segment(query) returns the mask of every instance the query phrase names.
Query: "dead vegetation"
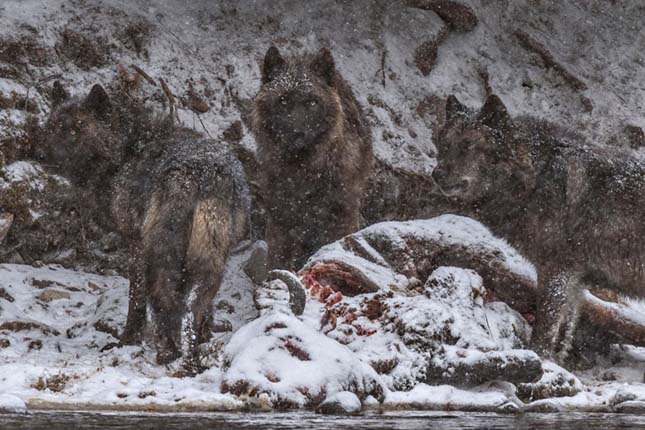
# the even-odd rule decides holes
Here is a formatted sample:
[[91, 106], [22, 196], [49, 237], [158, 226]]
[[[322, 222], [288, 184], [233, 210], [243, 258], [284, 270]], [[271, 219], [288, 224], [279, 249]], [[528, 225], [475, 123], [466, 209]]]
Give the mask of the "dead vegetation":
[[[0, 62], [13, 66], [25, 67], [28, 65], [38, 67], [44, 67], [51, 64], [52, 55], [50, 49], [40, 44], [37, 39], [37, 32], [34, 28], [29, 30], [15, 36], [7, 38], [0, 38]], [[11, 76], [4, 76], [0, 73], [0, 77], [13, 77]]]
[[43, 391], [48, 390], [57, 393], [63, 392], [67, 384], [74, 377], [63, 373], [51, 376], [40, 376], [31, 386], [34, 390]]
[[29, 112], [27, 113], [35, 114], [39, 113], [39, 109], [37, 104], [34, 100], [30, 100], [26, 95], [22, 95], [18, 94], [13, 90], [8, 96], [0, 92], [0, 110], [5, 109], [14, 109]]
[[152, 33], [154, 29], [154, 25], [143, 19], [139, 18], [131, 22], [121, 31], [116, 33], [115, 37], [128, 49], [145, 58], [149, 58], [149, 53], [147, 47], [150, 42]]
[[14, 332], [34, 330], [40, 330], [43, 334], [48, 335], [53, 334], [51, 335], [57, 336], [60, 334], [57, 330], [50, 328], [42, 324], [37, 323], [33, 322], [19, 321], [8, 321], [0, 324], [0, 331], [6, 330], [7, 331]]
[[56, 45], [56, 49], [59, 54], [73, 63], [82, 70], [88, 71], [92, 68], [106, 66], [110, 58], [111, 44], [103, 38], [67, 28], [61, 32], [59, 41]]

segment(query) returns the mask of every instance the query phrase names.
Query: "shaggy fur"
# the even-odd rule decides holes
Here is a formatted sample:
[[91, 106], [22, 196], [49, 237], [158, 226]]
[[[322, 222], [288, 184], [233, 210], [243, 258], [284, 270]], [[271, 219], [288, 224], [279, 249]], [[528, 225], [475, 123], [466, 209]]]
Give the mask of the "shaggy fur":
[[371, 136], [360, 107], [347, 83], [336, 71], [333, 57], [327, 49], [321, 49], [317, 54], [284, 59], [274, 46], [267, 51], [262, 70], [262, 85], [255, 99], [252, 120], [259, 147], [259, 158], [263, 174], [263, 193], [268, 215], [266, 236], [269, 247], [269, 264], [273, 267], [298, 268], [310, 254], [318, 248], [358, 229], [360, 201], [372, 166]]
[[591, 289], [608, 288], [623, 294], [640, 297], [645, 295], [645, 165], [628, 150], [616, 148], [589, 147], [577, 136], [565, 133], [543, 122], [530, 119], [511, 119], [498, 96], [490, 95], [479, 113], [472, 113], [451, 96], [446, 104], [447, 120], [437, 139], [438, 167], [434, 176], [445, 197], [437, 202], [436, 211], [452, 211], [476, 218], [489, 226], [497, 234], [506, 238], [537, 264], [545, 301], [538, 314], [534, 335], [535, 348], [549, 355], [558, 346], [561, 319], [549, 311], [554, 291], [549, 291], [549, 281], [564, 272], [576, 273], [570, 277], [578, 287]]
[[86, 99], [67, 102], [53, 112], [46, 125], [44, 145], [45, 159], [76, 184], [96, 189], [97, 207], [111, 214], [106, 221], [113, 224], [126, 240], [130, 251], [130, 304], [127, 325], [122, 341], [132, 343], [146, 339], [156, 345], [158, 362], [167, 363], [183, 355], [187, 365], [195, 365], [196, 347], [203, 339], [210, 320], [210, 305], [220, 283], [225, 263], [231, 249], [246, 233], [250, 197], [241, 164], [223, 142], [204, 139], [190, 130], [175, 127], [168, 121], [154, 118], [142, 106], [114, 106], [101, 86], [95, 86]]

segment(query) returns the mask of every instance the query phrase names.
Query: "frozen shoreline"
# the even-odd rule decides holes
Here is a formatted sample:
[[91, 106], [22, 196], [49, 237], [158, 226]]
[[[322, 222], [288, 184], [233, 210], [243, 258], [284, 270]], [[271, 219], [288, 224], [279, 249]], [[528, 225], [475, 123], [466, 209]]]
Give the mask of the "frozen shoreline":
[[[14, 302], [2, 301], [0, 324], [21, 319], [17, 312], [21, 309], [42, 308], [42, 313], [33, 318], [52, 330], [48, 336], [41, 328], [12, 332], [0, 330], [3, 339], [9, 339], [11, 345], [0, 350], [0, 410], [85, 410], [165, 412], [254, 411], [275, 410], [261, 398], [239, 397], [219, 392], [224, 372], [216, 366], [195, 377], [178, 378], [172, 376], [173, 370], [155, 365], [152, 351], [139, 347], [112, 348], [101, 352], [101, 348], [116, 340], [110, 334], [96, 330], [92, 325], [80, 328], [76, 338], [68, 338], [64, 327], [74, 326], [75, 318], [100, 319], [119, 326], [125, 318], [125, 308], [117, 305], [116, 296], [126, 297], [126, 281], [119, 277], [106, 277], [47, 266], [38, 268], [16, 265], [0, 265], [1, 286], [14, 298]], [[431, 386], [421, 383], [409, 391], [386, 390], [384, 403], [380, 404], [373, 399], [363, 402], [363, 410], [412, 410], [467, 411], [510, 413], [535, 412], [619, 412], [626, 413], [645, 410], [645, 384], [626, 381], [643, 372], [640, 366], [604, 369], [597, 378], [592, 371], [580, 376], [585, 388], [575, 396], [544, 399], [524, 404], [518, 399], [511, 384], [491, 382], [466, 391], [446, 385]], [[46, 290], [69, 292], [70, 298], [53, 299], [44, 305], [38, 299]], [[623, 377], [623, 381], [603, 382], [601, 377], [611, 371]], [[107, 291], [112, 292], [111, 301], [97, 298]], [[230, 297], [230, 289], [224, 286], [221, 295]], [[239, 277], [227, 280], [240, 287]], [[241, 262], [233, 258], [230, 264], [236, 267]], [[28, 348], [35, 340], [40, 349]], [[37, 286], [48, 285], [44, 289], [32, 286], [35, 278]], [[628, 353], [640, 357], [638, 349]], [[312, 304], [309, 319], [316, 310]], [[61, 334], [57, 336], [51, 334], [55, 330]]]

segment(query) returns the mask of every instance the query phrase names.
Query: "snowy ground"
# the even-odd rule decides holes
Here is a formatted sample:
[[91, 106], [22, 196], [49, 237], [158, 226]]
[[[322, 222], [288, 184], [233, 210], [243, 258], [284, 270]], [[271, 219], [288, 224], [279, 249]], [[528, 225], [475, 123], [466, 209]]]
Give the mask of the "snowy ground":
[[[645, 351], [634, 348], [622, 348], [623, 367], [609, 365], [580, 375], [580, 379], [549, 362], [542, 362], [543, 376], [537, 384], [531, 384], [536, 401], [520, 400], [523, 385], [492, 381], [467, 388], [419, 383], [419, 366], [430, 351], [436, 360], [476, 360], [484, 352], [530, 356], [530, 351], [512, 350], [523, 343], [517, 331], [509, 332], [506, 328], [524, 323], [521, 316], [500, 302], [483, 303], [480, 277], [472, 271], [456, 268], [440, 268], [428, 283], [438, 295], [441, 278], [453, 296], [389, 295], [383, 291], [349, 296], [328, 295], [309, 287], [306, 311], [300, 319], [292, 316], [286, 303], [264, 309], [259, 320], [252, 302], [253, 285], [240, 269], [256, 244], [241, 249], [230, 261], [222, 291], [214, 301], [216, 320], [228, 320], [235, 331], [218, 334], [210, 344], [202, 346], [211, 369], [195, 377], [175, 377], [176, 368], [154, 365], [154, 354], [146, 346], [117, 348], [115, 335], [122, 330], [127, 310], [127, 280], [117, 276], [102, 276], [49, 266], [0, 265], [0, 409], [49, 408], [99, 408], [123, 410], [230, 410], [309, 405], [315, 387], [323, 387], [328, 399], [341, 401], [351, 409], [360, 396], [364, 407], [479, 410], [507, 412], [526, 411], [592, 410], [634, 412], [645, 406], [645, 384], [641, 384], [645, 360]], [[369, 319], [369, 304], [385, 293], [383, 317]], [[398, 361], [389, 372], [374, 372], [394, 357]], [[459, 339], [453, 347], [439, 345], [442, 336]], [[325, 313], [335, 311], [333, 326]]]

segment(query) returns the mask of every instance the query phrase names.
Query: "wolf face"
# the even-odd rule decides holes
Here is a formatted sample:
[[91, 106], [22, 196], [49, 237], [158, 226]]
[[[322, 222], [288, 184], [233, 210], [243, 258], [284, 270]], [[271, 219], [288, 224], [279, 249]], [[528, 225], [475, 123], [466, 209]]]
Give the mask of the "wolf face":
[[336, 74], [333, 57], [329, 51], [323, 48], [314, 57], [306, 57], [296, 60], [284, 60], [276, 47], [271, 47], [266, 54], [262, 70], [262, 86], [256, 100], [256, 104], [258, 125], [274, 144], [273, 150], [283, 159], [301, 158], [313, 152], [321, 142], [329, 141], [338, 128], [335, 119], [342, 118], [342, 109], [338, 94], [334, 90]]
[[118, 167], [120, 160], [120, 140], [115, 135], [110, 125], [111, 107], [108, 95], [100, 85], [95, 85], [85, 99], [62, 104], [59, 108], [54, 111], [48, 120], [43, 131], [42, 147], [44, 158], [57, 170], [78, 183], [82, 184], [101, 177], [105, 173]]
[[478, 114], [472, 115], [454, 96], [450, 96], [446, 103], [446, 125], [442, 130], [436, 142], [438, 153], [438, 164], [433, 175], [442, 192], [447, 196], [469, 204], [485, 198], [492, 193], [504, 192], [519, 198], [532, 189], [536, 174], [531, 158], [529, 142], [518, 137], [505, 107], [497, 96], [491, 94]]

